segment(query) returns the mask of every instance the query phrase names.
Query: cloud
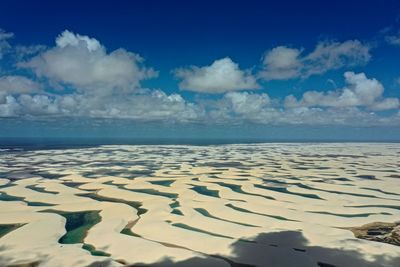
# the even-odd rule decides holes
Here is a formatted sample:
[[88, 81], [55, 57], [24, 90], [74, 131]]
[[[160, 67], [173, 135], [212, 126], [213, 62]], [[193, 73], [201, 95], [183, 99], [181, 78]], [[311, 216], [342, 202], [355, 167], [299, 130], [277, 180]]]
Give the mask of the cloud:
[[245, 92], [231, 92], [226, 94], [225, 93], [223, 100], [229, 105], [234, 113], [244, 115], [253, 114], [258, 112], [269, 105], [271, 101], [267, 94], [257, 94]]
[[119, 118], [132, 119], [140, 121], [161, 121], [159, 120], [186, 122], [189, 121], [196, 121], [201, 116], [202, 112], [200, 108], [192, 103], [190, 103], [185, 100], [178, 94], [171, 94], [169, 95], [160, 90], [152, 90], [144, 89], [134, 95], [126, 96], [123, 98], [115, 97], [102, 103], [100, 102], [95, 103], [92, 101], [88, 100], [89, 107], [86, 107], [86, 116], [98, 118]]
[[48, 48], [44, 45], [32, 45], [28, 46], [20, 45], [16, 45], [14, 51], [15, 49], [15, 56], [18, 61], [24, 60], [29, 57], [31, 57], [47, 49]]
[[312, 75], [322, 74], [330, 70], [339, 69], [345, 67], [351, 67], [367, 63], [371, 57], [368, 46], [363, 44], [357, 40], [350, 40], [343, 42], [325, 41], [318, 43], [315, 49], [309, 54], [303, 55], [303, 50], [284, 46], [279, 46], [267, 52], [264, 57], [263, 62], [263, 69], [258, 75], [265, 80], [283, 80], [295, 78], [306, 78]]
[[[267, 125], [337, 125], [360, 126], [400, 126], [400, 112], [387, 116], [381, 116], [375, 113], [356, 106], [331, 106], [325, 107], [303, 106], [299, 105], [287, 107], [283, 106], [278, 99], [271, 99], [266, 93], [234, 92], [228, 92], [220, 98], [213, 101], [199, 102], [190, 102], [186, 100], [179, 94], [167, 94], [160, 90], [139, 89], [134, 94], [97, 98], [87, 94], [76, 93], [61, 95], [24, 94], [6, 96], [6, 101], [0, 104], [0, 117], [6, 117], [49, 118], [53, 117], [119, 119], [128, 119], [134, 121], [157, 121], [187, 123], [194, 122], [198, 123], [231, 125], [242, 124], [248, 122]], [[386, 104], [384, 100], [373, 104], [382, 105]]]
[[325, 125], [356, 126], [400, 126], [400, 118], [399, 114], [384, 117], [372, 112], [365, 111], [357, 107], [337, 108], [300, 107], [299, 107], [282, 110], [277, 122], [284, 125]]
[[80, 91], [91, 90], [95, 90], [99, 93], [107, 94], [114, 91], [129, 91], [133, 90], [139, 86], [142, 80], [155, 77], [157, 73], [153, 69], [142, 66], [143, 59], [139, 55], [129, 52], [124, 49], [118, 49], [108, 54], [106, 50], [96, 39], [66, 31], [56, 38], [56, 46], [42, 53], [27, 61], [18, 63], [20, 67], [31, 69], [39, 77], [45, 77], [53, 82], [71, 86]]
[[8, 76], [0, 77], [0, 117], [27, 117], [32, 118], [67, 117], [104, 118], [127, 119], [149, 121], [155, 120], [176, 121], [194, 121], [203, 114], [201, 108], [185, 100], [178, 94], [167, 94], [160, 90], [142, 89], [139, 83], [143, 80], [156, 76], [156, 72], [152, 69], [143, 66], [143, 60], [139, 55], [120, 49], [108, 53], [98, 40], [82, 35], [65, 31], [56, 38], [56, 46], [46, 50], [44, 46], [16, 46], [16, 58], [22, 58], [27, 60], [18, 64], [19, 67], [31, 69], [41, 82], [58, 89], [69, 88], [64, 92], [55, 94], [44, 90], [41, 84], [23, 76]]
[[177, 77], [183, 80], [179, 83], [179, 89], [203, 93], [223, 93], [225, 92], [260, 88], [256, 81], [255, 77], [253, 77], [249, 71], [245, 71], [240, 69], [238, 64], [232, 61], [230, 58], [226, 57], [226, 58], [215, 60], [211, 65], [202, 67], [193, 66], [189, 68], [181, 68], [174, 71], [176, 77]]
[[240, 123], [244, 121], [249, 121], [267, 124], [271, 122], [276, 113], [271, 105], [272, 101], [268, 95], [264, 93], [234, 92], [227, 93], [210, 108], [209, 116], [213, 122], [214, 121], [221, 123]]
[[25, 86], [7, 87], [7, 93], [4, 97], [4, 101], [0, 102], [0, 117], [6, 117], [49, 118], [54, 117], [118, 119], [129, 119], [135, 121], [157, 121], [186, 123], [191, 122], [213, 124], [228, 124], [233, 125], [248, 122], [269, 125], [340, 125], [363, 126], [400, 126], [400, 112], [387, 116], [376, 115], [375, 110], [397, 109], [400, 101], [396, 98], [383, 98], [384, 87], [375, 79], [369, 79], [363, 73], [357, 74], [350, 72], [345, 72], [346, 86], [338, 90], [325, 92], [307, 91], [299, 101], [292, 95], [286, 97], [284, 103], [278, 99], [273, 99], [265, 93], [245, 92], [227, 92], [220, 99], [193, 102], [187, 101], [180, 95], [176, 93], [168, 94], [160, 90], [144, 89], [138, 89], [131, 93], [108, 96], [100, 96], [85, 92], [77, 92], [59, 95], [44, 94], [39, 85], [34, 84], [29, 80], [22, 77], [4, 77], [0, 80], [3, 85], [13, 80], [12, 85], [19, 83]]
[[261, 74], [262, 77], [267, 80], [277, 80], [288, 79], [300, 76], [302, 68], [304, 67], [301, 58], [300, 59], [301, 50], [293, 48], [283, 46], [279, 46], [274, 48], [265, 55], [263, 62], [265, 69]]
[[79, 108], [76, 101], [74, 100], [75, 96], [73, 95], [57, 96], [53, 96], [41, 94], [36, 94], [32, 95], [26, 94], [20, 94], [18, 95], [7, 95], [4, 102], [0, 104], [0, 117], [26, 117], [35, 118], [39, 117], [60, 116], [73, 116], [72, 112], [76, 112]]
[[15, 35], [12, 33], [6, 32], [2, 29], [0, 27], [0, 59], [2, 59], [5, 53], [6, 53], [10, 50], [11, 46], [8, 41], [8, 39], [10, 39]]
[[[308, 91], [303, 94], [302, 98], [298, 100], [292, 95], [287, 96], [283, 102], [278, 99], [272, 99], [265, 93], [231, 92], [225, 94], [221, 99], [211, 103], [204, 109], [208, 110], [208, 119], [223, 124], [236, 124], [244, 122], [250, 122], [259, 124], [274, 125], [332, 125], [355, 126], [400, 126], [399, 98], [383, 98], [384, 89], [382, 85], [378, 80], [369, 78], [363, 73], [346, 72], [344, 75], [346, 86], [340, 89], [324, 92]], [[395, 110], [389, 115], [384, 116], [374, 111], [386, 110], [390, 109]]]
[[384, 110], [388, 110], [395, 109], [399, 108], [400, 104], [400, 102], [398, 98], [386, 98], [374, 103], [368, 107], [372, 110], [377, 110], [375, 111]]
[[400, 35], [390, 35], [385, 37], [385, 41], [391, 45], [400, 46]]
[[0, 77], [0, 103], [3, 103], [5, 100], [5, 96], [7, 95], [18, 94], [24, 94], [38, 92], [42, 87], [40, 84], [34, 81], [23, 76], [2, 76], [4, 77]]
[[[66, 31], [57, 37], [55, 46], [50, 48], [42, 46], [19, 46], [6, 48], [15, 51], [15, 56], [10, 59], [20, 59], [18, 66], [31, 70], [36, 77], [21, 76], [21, 70], [16, 70], [19, 75], [0, 76], [0, 118], [26, 118], [43, 120], [57, 118], [128, 119], [134, 121], [155, 121], [187, 123], [220, 124], [240, 124], [248, 122], [267, 125], [349, 125], [353, 126], [400, 125], [399, 98], [384, 98], [384, 88], [378, 80], [369, 78], [363, 73], [345, 72], [345, 87], [329, 91], [307, 91], [298, 99], [291, 94], [284, 99], [272, 98], [266, 93], [239, 91], [260, 88], [250, 70], [241, 70], [238, 64], [227, 58], [216, 60], [210, 66], [182, 68], [174, 71], [175, 75], [181, 79], [180, 89], [206, 93], [221, 93], [221, 96], [189, 101], [178, 93], [166, 93], [159, 89], [146, 89], [141, 87], [141, 82], [156, 75], [154, 70], [143, 65], [143, 59], [138, 55], [123, 49], [107, 52], [104, 46], [94, 38]], [[359, 41], [349, 41], [344, 43], [326, 42], [320, 43], [313, 52], [305, 55], [301, 49], [285, 47], [277, 47], [267, 53], [264, 59], [265, 71], [269, 73], [264, 79], [287, 79], [293, 77], [305, 77], [343, 66], [349, 66], [367, 61], [369, 57], [368, 48], [361, 49]], [[385, 113], [374, 112], [381, 110], [393, 110]], [[13, 36], [8, 34], [6, 40]], [[53, 89], [65, 90], [61, 92]]]
[[41, 82], [58, 87], [68, 86], [68, 90], [61, 94], [57, 94], [46, 92], [39, 83], [22, 76], [5, 76], [0, 78], [0, 117], [27, 117], [31, 118], [66, 117], [103, 118], [126, 119], [149, 121], [155, 120], [176, 121], [184, 122], [189, 121], [196, 121], [202, 114], [201, 108], [185, 100], [178, 94], [167, 94], [160, 90], [141, 89], [140, 82], [144, 79], [154, 77], [156, 72], [142, 65], [143, 59], [138, 55], [120, 48], [108, 54], [105, 48], [96, 39], [66, 31], [56, 38], [56, 46], [46, 50], [42, 46], [16, 47], [20, 55], [15, 58], [27, 58], [31, 55], [35, 56], [17, 64], [21, 67], [31, 69]]
[[89, 52], [93, 52], [97, 50], [102, 48], [101, 44], [95, 38], [91, 38], [87, 36], [84, 36], [79, 34], [75, 34], [67, 30], [65, 30], [62, 34], [57, 37], [56, 42], [57, 46], [61, 48], [64, 48], [69, 46], [76, 47], [82, 46], [86, 47]]
[[378, 110], [395, 109], [399, 107], [399, 99], [395, 98], [383, 98], [384, 87], [380, 82], [375, 79], [368, 79], [364, 73], [355, 74], [354, 72], [347, 72], [344, 74], [346, 85], [345, 87], [334, 91], [321, 92], [317, 91], [309, 91], [305, 92], [300, 100], [298, 100], [292, 95], [287, 96], [285, 99], [285, 107], [335, 107], [339, 108], [350, 107], [358, 107], [362, 106], [374, 110]]
[[306, 76], [317, 74], [321, 74], [329, 70], [342, 68], [343, 67], [351, 67], [365, 64], [370, 60], [371, 56], [369, 52], [370, 49], [369, 46], [363, 44], [357, 40], [350, 40], [342, 43], [325, 41], [318, 44], [315, 50], [304, 58], [305, 64], [311, 66], [307, 69]]

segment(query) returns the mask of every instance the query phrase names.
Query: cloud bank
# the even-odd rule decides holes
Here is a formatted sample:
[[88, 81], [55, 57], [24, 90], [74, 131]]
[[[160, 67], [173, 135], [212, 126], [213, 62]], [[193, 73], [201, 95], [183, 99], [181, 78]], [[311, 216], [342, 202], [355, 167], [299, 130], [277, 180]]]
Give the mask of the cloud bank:
[[375, 79], [368, 79], [364, 73], [355, 74], [354, 72], [346, 72], [344, 75], [347, 86], [339, 90], [322, 92], [314, 91], [309, 91], [305, 92], [300, 100], [298, 100], [292, 95], [287, 96], [285, 99], [285, 107], [334, 107], [338, 108], [355, 107], [365, 107], [372, 110], [384, 110], [395, 109], [399, 107], [399, 98], [384, 98], [383, 96], [384, 88], [382, 84]]
[[399, 98], [386, 97], [383, 84], [364, 73], [344, 72], [344, 86], [335, 90], [322, 89], [305, 91], [299, 96], [272, 97], [262, 90], [258, 77], [265, 80], [281, 80], [307, 77], [332, 70], [365, 64], [371, 59], [369, 47], [356, 40], [341, 42], [320, 42], [313, 51], [307, 54], [303, 50], [286, 46], [275, 47], [265, 54], [261, 72], [256, 75], [249, 70], [241, 69], [238, 64], [228, 57], [216, 60], [207, 66], [194, 66], [175, 69], [172, 73], [180, 80], [179, 85], [180, 90], [188, 90], [204, 97], [185, 99], [180, 92], [167, 93], [160, 89], [143, 88], [142, 84], [144, 80], [157, 77], [157, 71], [144, 64], [144, 59], [136, 53], [128, 51], [122, 48], [109, 52], [100, 41], [92, 37], [67, 31], [62, 32], [55, 40], [55, 45], [51, 47], [41, 45], [21, 46], [11, 46], [10, 41], [14, 34], [0, 31], [0, 54], [5, 55], [13, 54], [17, 69], [0, 77], [0, 118], [28, 119], [73, 118], [124, 119], [134, 121], [155, 121], [184, 123], [221, 124], [239, 124], [248, 122], [269, 125], [339, 125], [362, 126], [400, 126]]

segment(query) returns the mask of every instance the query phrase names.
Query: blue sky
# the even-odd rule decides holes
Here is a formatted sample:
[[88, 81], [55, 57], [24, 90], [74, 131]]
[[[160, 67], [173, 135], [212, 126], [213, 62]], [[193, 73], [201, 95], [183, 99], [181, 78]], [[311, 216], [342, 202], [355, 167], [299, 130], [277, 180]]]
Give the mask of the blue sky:
[[378, 1], [336, 1], [329, 4], [315, 1], [280, 1], [276, 3], [261, 1], [143, 1], [84, 2], [72, 1], [61, 4], [48, 1], [3, 1], [1, 5], [0, 30], [0, 136], [61, 136], [65, 137], [108, 136], [138, 137], [142, 136], [183, 138], [188, 137], [217, 137], [289, 139], [351, 139], [398, 140], [400, 133], [399, 97], [400, 93], [400, 3], [388, 0], [383, 3]]

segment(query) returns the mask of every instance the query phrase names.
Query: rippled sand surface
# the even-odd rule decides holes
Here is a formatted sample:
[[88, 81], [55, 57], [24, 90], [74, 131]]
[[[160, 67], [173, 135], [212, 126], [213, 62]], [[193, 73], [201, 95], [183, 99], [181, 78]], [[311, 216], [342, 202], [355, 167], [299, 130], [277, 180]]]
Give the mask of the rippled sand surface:
[[172, 266], [400, 266], [400, 247], [384, 243], [357, 239], [348, 228], [374, 222], [395, 222], [400, 220], [400, 144], [269, 144], [202, 146], [104, 146], [91, 148], [24, 151], [6, 150], [0, 152], [0, 266], [27, 264], [31, 266], [117, 266], [129, 265]]

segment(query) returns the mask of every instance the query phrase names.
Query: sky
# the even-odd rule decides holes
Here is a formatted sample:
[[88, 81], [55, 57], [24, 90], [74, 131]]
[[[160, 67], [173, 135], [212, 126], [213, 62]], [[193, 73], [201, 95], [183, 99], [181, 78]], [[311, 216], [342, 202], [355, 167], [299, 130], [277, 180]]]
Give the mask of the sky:
[[246, 138], [284, 140], [400, 140], [400, 3], [396, 1], [282, 1], [271, 3], [264, 1], [73, 1], [58, 3], [51, 1], [6, 1], [0, 3], [0, 137], [14, 137], [189, 138]]

